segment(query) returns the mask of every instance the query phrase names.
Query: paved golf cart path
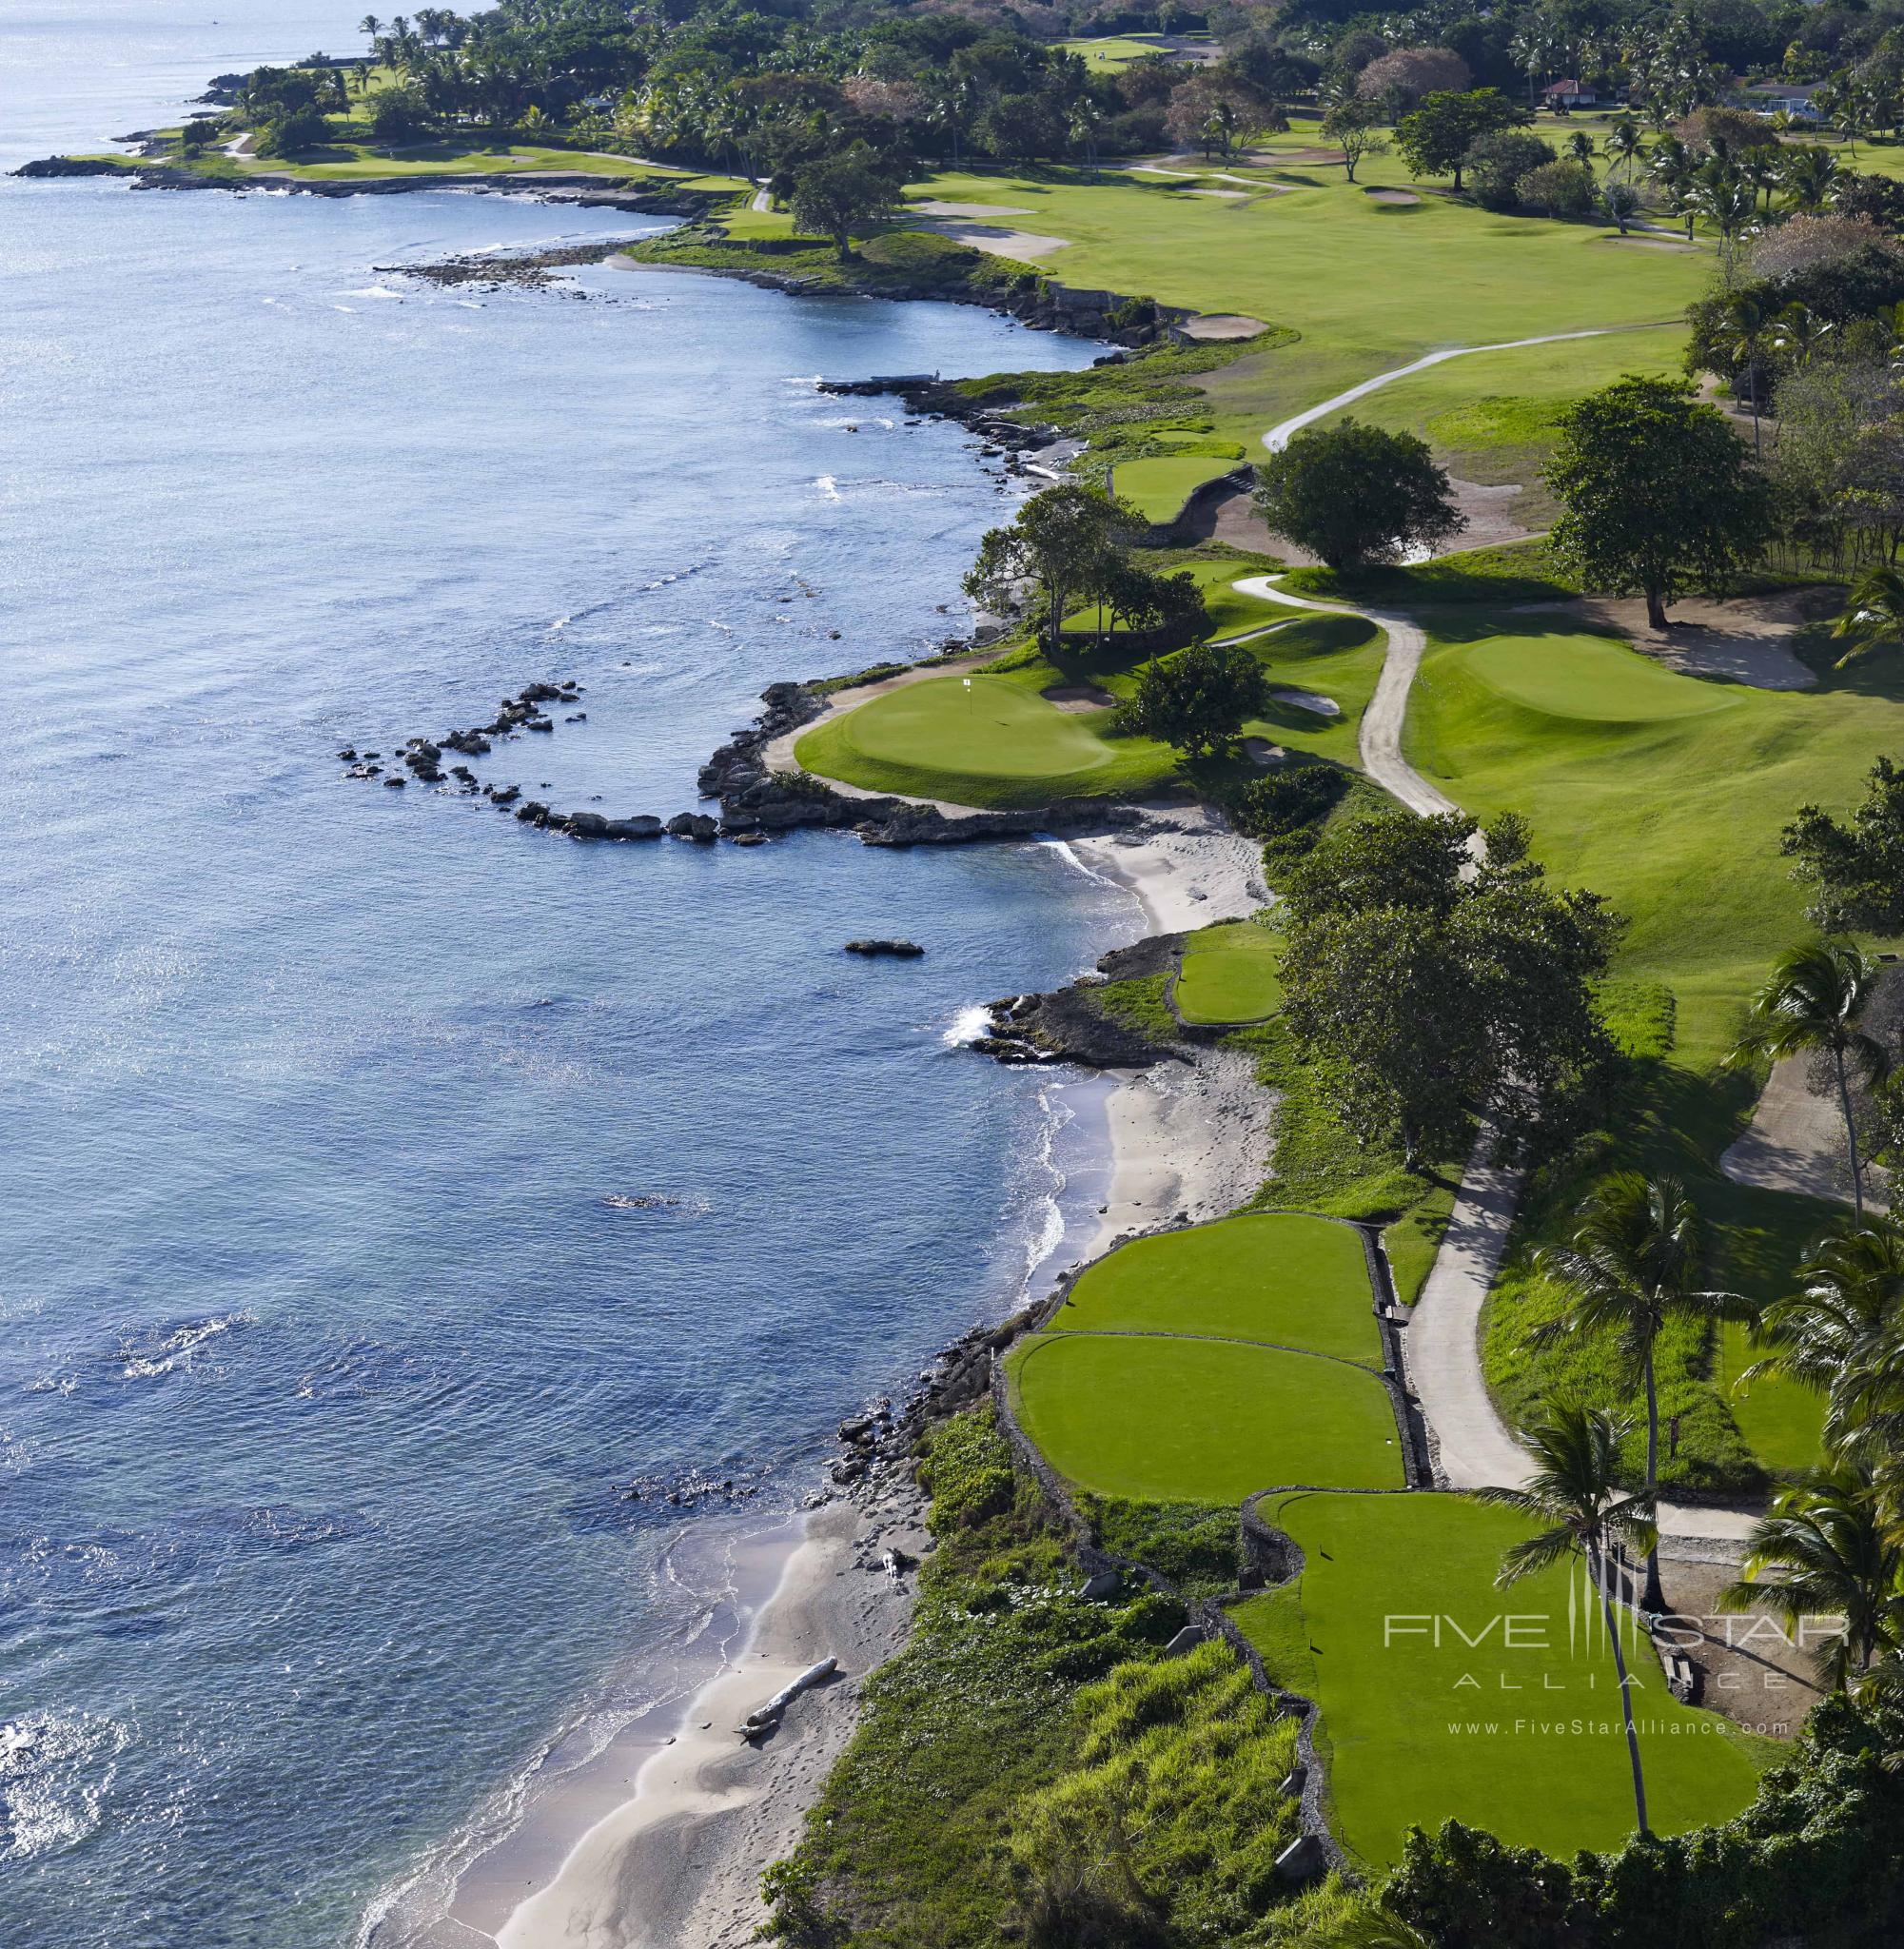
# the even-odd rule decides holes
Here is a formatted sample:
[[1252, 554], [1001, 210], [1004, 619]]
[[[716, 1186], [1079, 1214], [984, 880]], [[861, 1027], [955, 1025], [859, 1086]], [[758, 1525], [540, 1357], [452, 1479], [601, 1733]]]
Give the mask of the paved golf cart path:
[[[1404, 1329], [1407, 1376], [1434, 1437], [1441, 1472], [1451, 1487], [1521, 1486], [1530, 1476], [1529, 1457], [1502, 1421], [1487, 1390], [1479, 1349], [1482, 1309], [1509, 1239], [1521, 1188], [1521, 1173], [1489, 1162], [1490, 1132], [1483, 1131], [1466, 1166], [1440, 1250]], [[1459, 809], [1404, 760], [1400, 744], [1408, 699], [1425, 646], [1423, 630], [1406, 617], [1359, 606], [1315, 602], [1279, 588], [1273, 577], [1252, 577], [1235, 582], [1238, 593], [1304, 609], [1363, 614], [1385, 632], [1387, 647], [1380, 679], [1360, 728], [1358, 750], [1366, 774], [1417, 814], [1430, 816]], [[1262, 442], [1272, 452], [1282, 451], [1296, 432], [1393, 382], [1460, 356], [1606, 335], [1605, 331], [1580, 331], [1440, 351], [1368, 380], [1268, 429]], [[1661, 1536], [1736, 1545], [1749, 1533], [1756, 1518], [1744, 1512], [1661, 1503], [1659, 1514]]]

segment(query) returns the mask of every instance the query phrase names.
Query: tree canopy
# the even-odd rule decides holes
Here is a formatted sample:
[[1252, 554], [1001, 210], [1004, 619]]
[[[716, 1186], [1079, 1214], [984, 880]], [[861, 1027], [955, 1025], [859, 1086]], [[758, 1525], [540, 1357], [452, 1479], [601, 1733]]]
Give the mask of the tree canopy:
[[1813, 804], [1803, 805], [1781, 837], [1781, 851], [1794, 861], [1793, 876], [1812, 890], [1811, 916], [1827, 932], [1865, 932], [1890, 936], [1904, 935], [1904, 770], [1891, 758], [1879, 757], [1869, 776], [1865, 797], [1845, 821]]
[[1136, 697], [1119, 713], [1126, 727], [1171, 745], [1192, 760], [1231, 755], [1243, 723], [1262, 713], [1268, 703], [1267, 683], [1262, 665], [1246, 646], [1197, 643], [1166, 659], [1151, 660], [1140, 673]]
[[1390, 432], [1345, 418], [1332, 427], [1304, 429], [1259, 468], [1255, 502], [1270, 527], [1338, 570], [1389, 558], [1413, 547], [1437, 545], [1467, 525], [1454, 503], [1447, 475], [1434, 461], [1426, 444], [1411, 434]]
[[791, 202], [794, 223], [800, 228], [827, 235], [834, 244], [841, 261], [851, 258], [852, 229], [889, 215], [899, 202], [900, 180], [892, 167], [868, 149], [856, 148], [808, 163], [794, 175]]
[[1596, 1013], [1592, 986], [1604, 972], [1620, 924], [1596, 895], [1551, 887], [1523, 852], [1518, 828], [1502, 827], [1484, 862], [1472, 861], [1477, 822], [1459, 814], [1424, 818], [1398, 810], [1330, 826], [1293, 872], [1286, 888], [1285, 1017], [1303, 1053], [1327, 1075], [1347, 1127], [1364, 1142], [1398, 1138], [1409, 1161], [1460, 1154], [1478, 1116], [1490, 1117], [1516, 1146], [1541, 1151], [1575, 1128], [1604, 1082], [1614, 1052]]
[[1454, 189], [1462, 190], [1462, 172], [1471, 147], [1485, 136], [1530, 122], [1532, 112], [1490, 87], [1462, 91], [1444, 89], [1425, 94], [1418, 108], [1403, 118], [1397, 129], [1399, 147], [1410, 169], [1419, 175], [1452, 175]]
[[1772, 532], [1771, 490], [1744, 446], [1715, 407], [1696, 402], [1690, 384], [1629, 375], [1581, 401], [1560, 417], [1558, 445], [1542, 472], [1561, 506], [1549, 544], [1589, 590], [1643, 594], [1651, 626], [1666, 627], [1665, 605], [1689, 590], [1721, 594], [1735, 574], [1759, 557]]

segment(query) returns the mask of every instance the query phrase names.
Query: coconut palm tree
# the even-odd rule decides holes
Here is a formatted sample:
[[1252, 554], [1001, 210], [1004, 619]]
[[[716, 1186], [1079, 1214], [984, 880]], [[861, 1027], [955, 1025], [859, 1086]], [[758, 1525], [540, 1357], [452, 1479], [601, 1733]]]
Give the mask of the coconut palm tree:
[[1836, 667], [1843, 667], [1904, 638], [1904, 571], [1887, 561], [1866, 567], [1849, 590], [1844, 609], [1832, 624], [1833, 637], [1849, 640], [1852, 645], [1839, 660]]
[[1774, 349], [1790, 357], [1797, 367], [1805, 366], [1834, 328], [1831, 321], [1822, 318], [1800, 302], [1793, 301], [1781, 309], [1775, 323], [1773, 336]]
[[[1700, 1289], [1698, 1283], [1702, 1250], [1702, 1228], [1698, 1212], [1681, 1184], [1675, 1178], [1649, 1179], [1635, 1171], [1619, 1171], [1600, 1181], [1581, 1206], [1569, 1241], [1536, 1253], [1536, 1270], [1569, 1292], [1569, 1306], [1533, 1335], [1538, 1344], [1572, 1334], [1612, 1334], [1628, 1375], [1644, 1390], [1647, 1433], [1644, 1487], [1648, 1502], [1657, 1501], [1659, 1421], [1655, 1354], [1659, 1335], [1675, 1317], [1748, 1317], [1751, 1308], [1735, 1294]], [[1642, 1606], [1655, 1613], [1665, 1609], [1656, 1548], [1648, 1551]]]
[[1615, 122], [1604, 140], [1604, 149], [1614, 168], [1625, 165], [1629, 182], [1643, 148], [1643, 139], [1639, 126], [1630, 115], [1623, 115]]
[[1738, 1386], [1746, 1388], [1764, 1375], [1776, 1375], [1821, 1396], [1832, 1396], [1846, 1377], [1870, 1368], [1875, 1352], [1904, 1327], [1904, 1225], [1894, 1218], [1875, 1217], [1867, 1224], [1838, 1227], [1815, 1245], [1796, 1269], [1796, 1290], [1768, 1304], [1755, 1322], [1755, 1342], [1767, 1351], [1739, 1376]]
[[1619, 1460], [1624, 1427], [1603, 1411], [1576, 1401], [1557, 1401], [1527, 1432], [1535, 1467], [1524, 1488], [1491, 1487], [1477, 1491], [1477, 1500], [1519, 1511], [1546, 1526], [1506, 1550], [1496, 1582], [1501, 1588], [1579, 1554], [1596, 1586], [1616, 1665], [1631, 1768], [1639, 1835], [1650, 1837], [1643, 1776], [1627, 1670], [1613, 1605], [1612, 1550], [1623, 1541], [1650, 1553], [1656, 1541], [1654, 1506], [1648, 1495], [1624, 1496], [1619, 1483]]
[[1854, 1071], [1869, 1085], [1883, 1082], [1893, 1067], [1888, 1050], [1856, 1024], [1873, 993], [1877, 969], [1853, 942], [1821, 939], [1798, 944], [1781, 955], [1753, 999], [1746, 1032], [1726, 1059], [1735, 1067], [1762, 1055], [1776, 1060], [1800, 1054], [1821, 1053], [1831, 1057], [1845, 1128], [1855, 1217], [1861, 1226], [1864, 1216], [1862, 1171], [1850, 1087]]
[[1567, 152], [1574, 159], [1584, 165], [1591, 175], [1597, 149], [1592, 136], [1584, 130], [1576, 130], [1569, 137], [1567, 143]]
[[1761, 442], [1758, 360], [1778, 311], [1765, 288], [1749, 285], [1727, 293], [1722, 315], [1736, 362], [1741, 363], [1746, 376], [1755, 440], [1755, 456], [1762, 452]]
[[1779, 164], [1779, 180], [1793, 207], [1804, 214], [1816, 214], [1829, 200], [1840, 173], [1836, 158], [1824, 147], [1815, 144], [1792, 148]]
[[[1722, 1589], [1717, 1602], [1723, 1611], [1767, 1610], [1794, 1629], [1820, 1617], [1843, 1617], [1844, 1630], [1826, 1639], [1815, 1654], [1821, 1679], [1832, 1690], [1841, 1692], [1869, 1669], [1881, 1651], [1897, 1649], [1904, 1622], [1904, 1551], [1893, 1512], [1868, 1467], [1842, 1459], [1779, 1494], [1748, 1538], [1741, 1577]], [[1759, 1581], [1767, 1568], [1777, 1572], [1773, 1582]]]

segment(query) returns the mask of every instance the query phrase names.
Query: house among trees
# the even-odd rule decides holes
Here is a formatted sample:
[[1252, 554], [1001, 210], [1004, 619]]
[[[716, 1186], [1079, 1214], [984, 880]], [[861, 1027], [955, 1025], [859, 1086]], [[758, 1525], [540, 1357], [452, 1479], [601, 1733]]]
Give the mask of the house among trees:
[[1600, 99], [1596, 89], [1583, 84], [1577, 78], [1566, 78], [1554, 83], [1541, 89], [1543, 105], [1550, 109], [1567, 109], [1599, 106]]
[[1816, 84], [1793, 84], [1781, 80], [1749, 85], [1740, 91], [1747, 106], [1767, 116], [1782, 111], [1795, 120], [1815, 121], [1819, 120], [1818, 111], [1813, 99]]

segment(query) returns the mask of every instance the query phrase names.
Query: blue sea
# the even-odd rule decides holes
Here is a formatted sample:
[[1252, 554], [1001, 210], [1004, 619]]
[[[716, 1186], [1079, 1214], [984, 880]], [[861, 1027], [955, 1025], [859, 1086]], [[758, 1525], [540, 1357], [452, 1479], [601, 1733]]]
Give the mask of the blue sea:
[[[478, 721], [532, 679], [578, 678], [587, 719], [505, 748], [488, 767], [563, 806], [667, 815], [694, 805], [694, 772], [774, 681], [922, 652], [963, 622], [957, 581], [980, 532], [1013, 503], [958, 429], [815, 393], [815, 376], [1085, 364], [1093, 349], [957, 307], [796, 300], [707, 278], [599, 267], [553, 291], [436, 291], [385, 266], [638, 232], [643, 220], [452, 192], [356, 200], [134, 192], [114, 182], [0, 183], [0, 1939], [10, 1949], [310, 1949], [417, 1939], [538, 1773], [570, 1766], [685, 1683], [736, 1547], [812, 1491], [840, 1415], [906, 1383], [946, 1337], [1005, 1308], [1062, 1233], [1066, 1133], [1051, 1077], [1000, 1071], [957, 1045], [974, 1003], [1065, 979], [1135, 927], [1131, 906], [1050, 845], [895, 854], [820, 835], [758, 849], [585, 845], [524, 828], [479, 801], [344, 779], [337, 753]], [[353, 44], [357, 12], [299, 0], [23, 0], [0, 14], [1, 167], [169, 120], [213, 72]], [[759, 1490], [740, 1510], [626, 1502], [631, 1479], [697, 1470]], [[924, 961], [866, 964], [838, 951], [860, 933], [913, 935]]]

